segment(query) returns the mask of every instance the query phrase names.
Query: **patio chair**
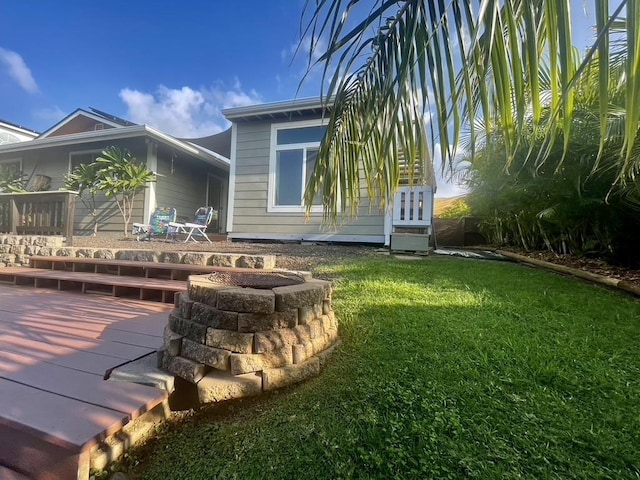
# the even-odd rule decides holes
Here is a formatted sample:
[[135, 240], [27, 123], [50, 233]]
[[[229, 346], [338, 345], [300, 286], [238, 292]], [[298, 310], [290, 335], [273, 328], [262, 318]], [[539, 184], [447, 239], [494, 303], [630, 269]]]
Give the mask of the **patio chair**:
[[176, 228], [170, 226], [177, 219], [177, 212], [175, 208], [167, 207], [158, 207], [153, 212], [150, 219], [149, 224], [134, 223], [132, 227], [132, 234], [136, 236], [136, 240], [150, 240], [154, 237], [163, 237], [167, 239], [174, 233], [176, 232]]
[[186, 239], [183, 241], [186, 243], [191, 240], [197, 243], [198, 241], [196, 237], [201, 237], [205, 239], [210, 243], [212, 242], [205, 232], [212, 220], [214, 211], [213, 207], [201, 207], [196, 210], [194, 217], [194, 221], [191, 223], [182, 223], [172, 222], [169, 224], [170, 228], [175, 228], [177, 233], [182, 233], [186, 234]]

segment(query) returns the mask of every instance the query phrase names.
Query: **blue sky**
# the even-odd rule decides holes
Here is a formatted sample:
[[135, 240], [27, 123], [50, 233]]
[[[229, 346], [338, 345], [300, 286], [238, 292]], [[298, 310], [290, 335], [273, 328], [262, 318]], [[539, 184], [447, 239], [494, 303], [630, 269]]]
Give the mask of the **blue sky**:
[[[192, 137], [215, 133], [229, 126], [219, 111], [223, 108], [319, 95], [321, 73], [317, 70], [298, 92], [299, 82], [306, 69], [308, 49], [291, 62], [298, 43], [303, 0], [193, 0], [182, 2], [115, 0], [104, 2], [73, 0], [3, 0], [0, 16], [0, 118], [41, 132], [77, 108], [94, 107], [139, 123], [147, 123], [175, 136]], [[591, 2], [573, 0], [574, 29], [579, 33], [578, 46], [585, 46], [591, 34], [589, 28], [594, 21], [593, 11], [586, 18], [583, 11]]]

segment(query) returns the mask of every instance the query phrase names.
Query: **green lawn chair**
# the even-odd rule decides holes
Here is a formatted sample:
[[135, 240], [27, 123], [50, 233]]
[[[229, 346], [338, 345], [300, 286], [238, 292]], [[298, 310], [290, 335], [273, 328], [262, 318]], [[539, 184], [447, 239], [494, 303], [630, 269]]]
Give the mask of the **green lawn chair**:
[[175, 223], [177, 216], [177, 212], [175, 208], [167, 207], [157, 207], [154, 211], [150, 219], [149, 224], [134, 223], [132, 229], [132, 234], [136, 236], [136, 240], [150, 240], [153, 238], [158, 238], [163, 237], [167, 240], [175, 231], [174, 227], [170, 227], [170, 223]]

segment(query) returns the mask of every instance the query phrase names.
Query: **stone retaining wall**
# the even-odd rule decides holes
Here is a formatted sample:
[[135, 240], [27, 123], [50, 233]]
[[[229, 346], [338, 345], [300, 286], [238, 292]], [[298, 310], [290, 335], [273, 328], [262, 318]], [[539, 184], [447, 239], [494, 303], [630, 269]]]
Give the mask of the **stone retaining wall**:
[[330, 282], [314, 279], [306, 272], [302, 283], [266, 289], [246, 288], [213, 283], [208, 275], [194, 275], [189, 278], [188, 292], [176, 295], [176, 307], [170, 315], [164, 334], [164, 347], [157, 353], [160, 367], [196, 385], [201, 403], [215, 402], [252, 395], [289, 385], [318, 374], [320, 365], [338, 338], [338, 323], [331, 306], [331, 286]]
[[252, 255], [204, 252], [172, 251], [160, 251], [129, 249], [116, 249], [69, 247], [64, 247], [64, 237], [43, 236], [0, 235], [0, 267], [11, 266], [29, 266], [28, 257], [36, 255], [45, 256], [59, 256], [83, 258], [90, 258], [156, 262], [211, 266], [265, 269], [271, 269], [275, 267], [275, 255]]

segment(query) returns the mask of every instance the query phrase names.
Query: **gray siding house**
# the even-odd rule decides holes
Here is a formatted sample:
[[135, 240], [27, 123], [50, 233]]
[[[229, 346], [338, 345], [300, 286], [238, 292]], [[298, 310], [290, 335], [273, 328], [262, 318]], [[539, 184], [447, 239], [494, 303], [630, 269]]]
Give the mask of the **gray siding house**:
[[[0, 145], [0, 166], [15, 166], [27, 175], [36, 174], [50, 178], [50, 191], [64, 188], [64, 175], [80, 163], [89, 163], [99, 156], [104, 149], [112, 145], [128, 149], [138, 161], [142, 161], [153, 171], [159, 173], [157, 182], [151, 183], [138, 198], [132, 221], [146, 223], [156, 206], [170, 206], [176, 208], [180, 218], [192, 221], [194, 212], [199, 206], [212, 205], [217, 212], [211, 230], [224, 233], [226, 229], [226, 206], [228, 195], [229, 153], [230, 132], [199, 139], [178, 139], [147, 125], [138, 125], [94, 109], [87, 110], [79, 109], [74, 112], [31, 141]], [[99, 232], [121, 234], [123, 230], [122, 217], [113, 202], [101, 197], [99, 208]], [[91, 218], [87, 209], [78, 200], [75, 211], [74, 234], [91, 234]], [[210, 150], [198, 143], [215, 144], [220, 152]]]
[[392, 206], [386, 211], [382, 211], [376, 206], [370, 208], [365, 190], [357, 217], [347, 219], [337, 227], [323, 226], [321, 205], [314, 206], [308, 219], [301, 201], [306, 183], [314, 166], [320, 142], [324, 133], [326, 121], [321, 101], [316, 98], [226, 109], [222, 112], [231, 123], [231, 156], [227, 227], [228, 236], [232, 239], [351, 242], [390, 245], [393, 237], [407, 233], [420, 235], [423, 243], [430, 233], [435, 186], [432, 173], [417, 185], [400, 187]]

